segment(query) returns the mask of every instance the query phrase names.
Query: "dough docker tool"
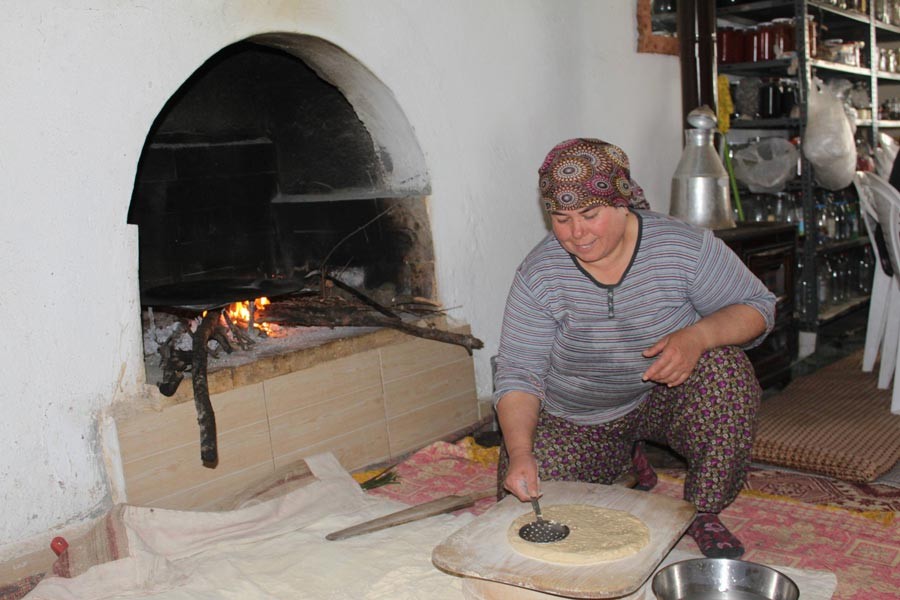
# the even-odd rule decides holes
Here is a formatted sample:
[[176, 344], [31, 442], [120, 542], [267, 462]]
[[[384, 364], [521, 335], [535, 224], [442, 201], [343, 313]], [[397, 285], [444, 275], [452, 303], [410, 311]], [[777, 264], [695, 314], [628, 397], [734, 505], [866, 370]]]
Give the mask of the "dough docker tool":
[[[534, 543], [551, 543], [560, 541], [568, 536], [570, 532], [569, 527], [563, 524], [543, 519], [541, 510], [537, 496], [532, 496], [530, 500], [535, 514], [536, 520], [524, 525], [519, 529], [518, 534], [523, 540]], [[522, 481], [522, 487], [528, 491], [526, 482]]]

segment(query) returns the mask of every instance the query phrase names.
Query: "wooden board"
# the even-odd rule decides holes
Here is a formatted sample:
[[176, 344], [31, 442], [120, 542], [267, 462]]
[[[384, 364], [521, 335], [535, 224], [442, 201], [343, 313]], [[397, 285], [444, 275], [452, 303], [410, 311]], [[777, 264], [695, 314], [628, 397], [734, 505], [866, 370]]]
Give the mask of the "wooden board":
[[571, 598], [613, 598], [633, 593], [646, 581], [688, 527], [695, 514], [695, 506], [682, 500], [621, 487], [577, 482], [543, 482], [541, 504], [545, 506], [560, 504], [585, 504], [626, 511], [641, 519], [650, 529], [650, 543], [635, 555], [621, 559], [580, 566], [559, 565], [526, 557], [514, 551], [507, 540], [507, 530], [514, 519], [531, 510], [530, 504], [521, 502], [513, 496], [508, 496], [469, 524], [447, 538], [434, 549], [432, 559], [435, 566], [449, 573], [497, 582]]

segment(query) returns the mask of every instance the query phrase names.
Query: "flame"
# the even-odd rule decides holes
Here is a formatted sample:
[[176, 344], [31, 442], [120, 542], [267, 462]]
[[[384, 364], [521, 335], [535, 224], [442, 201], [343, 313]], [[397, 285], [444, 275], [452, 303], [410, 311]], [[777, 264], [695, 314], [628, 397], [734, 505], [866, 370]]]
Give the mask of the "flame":
[[[250, 318], [250, 301], [243, 301], [230, 304], [226, 310], [229, 317], [233, 322], [242, 324], [246, 326], [249, 322]], [[254, 327], [268, 334], [272, 333], [275, 326], [261, 321], [261, 314], [271, 302], [268, 298], [264, 297], [253, 299], [254, 311]]]

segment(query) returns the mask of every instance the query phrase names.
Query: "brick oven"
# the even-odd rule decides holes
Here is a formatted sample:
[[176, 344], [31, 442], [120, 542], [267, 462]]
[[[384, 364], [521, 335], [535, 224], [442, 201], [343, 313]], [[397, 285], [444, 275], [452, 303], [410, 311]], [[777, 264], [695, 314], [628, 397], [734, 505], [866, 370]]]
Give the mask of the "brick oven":
[[[148, 382], [166, 393], [152, 393], [148, 407], [120, 407], [117, 421], [128, 502], [175, 508], [200, 508], [311, 453], [334, 451], [349, 469], [390, 459], [430, 441], [472, 427], [479, 419], [471, 355], [460, 347], [375, 328], [294, 328], [289, 343], [279, 340], [210, 360], [205, 378], [215, 416], [220, 459], [214, 469], [203, 469], [198, 455], [197, 396], [189, 381], [165, 386], [157, 344], [148, 344], [146, 328], [171, 320], [196, 325], [203, 311], [266, 295], [274, 304], [317, 293], [322, 270], [385, 307], [411, 300], [436, 303], [434, 260], [426, 198], [430, 191], [423, 156], [389, 91], [343, 51], [313, 37], [270, 35], [231, 45], [213, 56], [187, 80], [161, 109], [147, 136], [137, 170], [128, 218], [139, 230], [139, 277]], [[435, 325], [468, 335], [466, 326], [439, 320]]]

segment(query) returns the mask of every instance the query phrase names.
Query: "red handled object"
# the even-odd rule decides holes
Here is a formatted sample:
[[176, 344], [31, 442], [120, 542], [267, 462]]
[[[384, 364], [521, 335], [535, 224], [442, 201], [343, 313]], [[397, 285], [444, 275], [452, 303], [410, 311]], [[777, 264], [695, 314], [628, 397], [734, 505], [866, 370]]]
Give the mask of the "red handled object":
[[50, 546], [51, 550], [58, 556], [59, 556], [66, 551], [69, 545], [65, 538], [61, 537], [56, 537], [51, 541]]

